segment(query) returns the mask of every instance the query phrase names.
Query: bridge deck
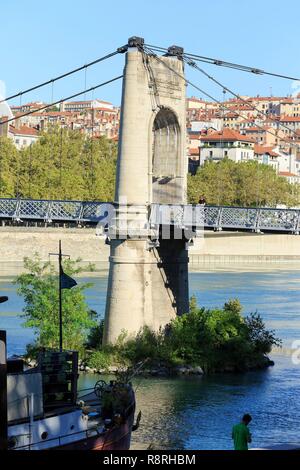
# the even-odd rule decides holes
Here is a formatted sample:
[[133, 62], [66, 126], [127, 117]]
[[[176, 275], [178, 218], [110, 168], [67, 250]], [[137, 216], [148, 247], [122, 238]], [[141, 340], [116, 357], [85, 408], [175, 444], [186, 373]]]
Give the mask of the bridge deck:
[[[255, 231], [285, 232], [299, 234], [300, 230], [300, 209], [253, 208], [222, 206], [181, 205], [163, 206], [152, 203], [149, 213], [149, 222], [154, 225], [164, 224], [163, 216], [166, 208], [170, 208], [171, 214], [168, 224], [187, 227], [194, 227], [217, 230], [246, 231]], [[106, 221], [108, 207], [111, 203], [102, 202], [45, 200], [19, 199], [8, 199], [0, 198], [0, 220], [23, 224], [29, 222], [44, 222], [48, 224], [61, 223], [70, 223], [95, 225], [100, 221]]]

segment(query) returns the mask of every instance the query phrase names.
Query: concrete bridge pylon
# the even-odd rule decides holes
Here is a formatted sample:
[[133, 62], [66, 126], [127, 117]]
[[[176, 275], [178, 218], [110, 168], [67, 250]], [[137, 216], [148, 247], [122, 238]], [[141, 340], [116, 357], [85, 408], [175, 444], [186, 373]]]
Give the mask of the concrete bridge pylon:
[[[105, 343], [114, 343], [123, 331], [134, 336], [145, 324], [155, 330], [169, 323], [172, 318], [188, 311], [189, 306], [188, 283], [188, 254], [185, 248], [186, 240], [182, 237], [178, 239], [171, 235], [170, 240], [159, 237], [155, 243], [151, 242], [151, 231], [148, 224], [150, 204], [186, 204], [186, 194], [187, 159], [185, 150], [186, 140], [186, 87], [183, 62], [180, 57], [180, 48], [171, 47], [167, 55], [157, 58], [145, 53], [143, 47], [143, 39], [134, 37], [129, 39], [124, 72], [122, 95], [121, 117], [115, 199], [116, 211], [114, 222], [116, 228], [116, 236], [110, 239], [110, 263], [105, 318], [104, 339]], [[130, 235], [123, 235], [120, 222], [126, 219], [132, 229]]]

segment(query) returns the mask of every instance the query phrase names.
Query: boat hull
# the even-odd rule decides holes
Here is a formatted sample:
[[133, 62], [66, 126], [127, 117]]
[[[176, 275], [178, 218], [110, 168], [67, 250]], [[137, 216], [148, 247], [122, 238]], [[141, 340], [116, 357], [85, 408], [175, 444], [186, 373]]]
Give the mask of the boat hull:
[[107, 430], [104, 434], [87, 437], [84, 439], [53, 448], [53, 450], [90, 450], [105, 451], [120, 450], [130, 450], [131, 435], [134, 417], [134, 413], [127, 418], [127, 420], [125, 423]]

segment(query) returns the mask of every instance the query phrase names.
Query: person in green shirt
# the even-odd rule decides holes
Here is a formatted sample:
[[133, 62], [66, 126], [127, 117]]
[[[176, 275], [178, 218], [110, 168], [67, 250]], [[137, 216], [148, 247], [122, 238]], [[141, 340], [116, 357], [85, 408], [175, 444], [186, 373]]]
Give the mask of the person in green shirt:
[[248, 443], [251, 443], [251, 434], [248, 428], [249, 423], [251, 422], [252, 418], [249, 414], [245, 414], [242, 419], [242, 421], [238, 424], [234, 425], [232, 429], [232, 437], [234, 444], [234, 450], [248, 450]]

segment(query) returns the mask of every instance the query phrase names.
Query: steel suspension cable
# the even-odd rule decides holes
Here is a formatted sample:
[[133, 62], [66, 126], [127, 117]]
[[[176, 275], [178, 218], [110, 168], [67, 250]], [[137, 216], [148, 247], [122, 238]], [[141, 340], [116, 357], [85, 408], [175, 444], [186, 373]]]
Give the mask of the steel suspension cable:
[[2, 123], [2, 125], [32, 114], [37, 114], [41, 111], [46, 109], [52, 106], [54, 106], [63, 102], [74, 98], [94, 90], [123, 78], [123, 75], [121, 75], [107, 81], [101, 83], [88, 89], [84, 90], [67, 97], [65, 97], [61, 99], [46, 105], [42, 107], [37, 110], [32, 110], [15, 117], [7, 119], [3, 121], [0, 121], [0, 126]]
[[255, 111], [262, 116], [266, 118], [268, 118], [272, 121], [277, 123], [278, 125], [299, 137], [299, 135], [292, 129], [284, 124], [283, 124], [279, 122], [271, 116], [262, 111], [258, 108], [250, 103], [239, 95], [209, 74], [203, 69], [198, 66], [193, 60], [189, 59], [185, 59], [185, 62], [190, 66], [194, 68], [200, 72], [220, 87], [228, 92], [245, 104], [250, 107]]
[[47, 85], [52, 84], [56, 81], [60, 80], [76, 73], [87, 68], [97, 64], [114, 56], [120, 53], [126, 52], [126, 46], [124, 46], [119, 48], [115, 51], [93, 61], [76, 68], [70, 71], [53, 78], [24, 90], [9, 96], [7, 98], [0, 100], [0, 103], [19, 97], [23, 96], [23, 95], [36, 90]]
[[[232, 111], [231, 107], [225, 106], [218, 100], [211, 95], [189, 80], [183, 75], [160, 59], [150, 48], [146, 47], [144, 47], [145, 52], [154, 57], [157, 61], [161, 63], [175, 74], [178, 76], [188, 84], [210, 99], [216, 103], [220, 106], [222, 106], [229, 111]], [[263, 126], [259, 126], [258, 124], [255, 126], [261, 129], [265, 132], [278, 138], [277, 134], [269, 130], [266, 130]], [[295, 146], [299, 149], [299, 144], [294, 143], [282, 138], [280, 140], [284, 141], [290, 145]], [[236, 115], [245, 119], [245, 117], [241, 114], [237, 112], [236, 111]]]
[[[258, 75], [267, 75], [289, 80], [296, 81], [300, 81], [300, 78], [298, 77], [289, 76], [284, 74], [266, 71], [262, 69], [245, 65], [230, 62], [219, 59], [203, 56], [187, 52], [183, 52], [183, 56], [187, 58], [191, 58], [198, 61], [224, 67], [231, 68], [242, 71], [247, 72]], [[150, 48], [161, 53], [168, 53], [168, 49], [159, 46], [155, 46], [147, 44], [144, 45]]]

